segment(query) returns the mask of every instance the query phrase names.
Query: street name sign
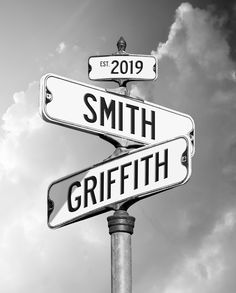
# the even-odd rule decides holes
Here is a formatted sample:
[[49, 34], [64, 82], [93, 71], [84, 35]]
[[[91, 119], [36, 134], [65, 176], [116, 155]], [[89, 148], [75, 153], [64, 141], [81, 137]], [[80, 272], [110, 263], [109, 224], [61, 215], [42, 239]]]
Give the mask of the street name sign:
[[40, 111], [43, 119], [49, 122], [76, 129], [94, 134], [101, 135], [113, 136], [126, 139], [135, 143], [148, 144], [160, 143], [171, 139], [178, 136], [187, 135], [191, 138], [191, 154], [194, 155], [194, 122], [191, 116], [151, 103], [115, 93], [112, 93], [100, 88], [81, 83], [52, 74], [48, 74], [41, 78], [41, 94]]
[[88, 60], [88, 66], [89, 70], [88, 75], [91, 80], [113, 80], [118, 79], [141, 80], [155, 80], [157, 77], [157, 59], [152, 55], [145, 55], [123, 54], [113, 54], [115, 55], [91, 56]]
[[51, 184], [48, 191], [48, 224], [50, 228], [57, 228], [107, 211], [113, 209], [112, 204], [123, 202], [133, 199], [149, 196], [160, 192], [183, 184], [188, 181], [191, 174], [191, 163], [190, 142], [188, 137], [182, 136], [160, 144], [151, 145], [145, 146], [129, 152], [129, 153], [100, 163], [92, 167], [60, 179]]

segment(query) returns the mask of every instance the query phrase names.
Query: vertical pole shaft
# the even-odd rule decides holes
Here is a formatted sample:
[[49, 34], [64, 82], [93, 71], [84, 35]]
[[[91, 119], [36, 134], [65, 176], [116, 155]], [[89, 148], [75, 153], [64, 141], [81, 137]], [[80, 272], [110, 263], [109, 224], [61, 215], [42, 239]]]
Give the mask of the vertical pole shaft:
[[133, 233], [135, 218], [129, 215], [126, 211], [119, 210], [114, 213], [114, 215], [107, 218], [108, 222], [109, 232], [111, 236], [111, 293], [132, 293], [132, 266], [131, 243], [131, 236]]

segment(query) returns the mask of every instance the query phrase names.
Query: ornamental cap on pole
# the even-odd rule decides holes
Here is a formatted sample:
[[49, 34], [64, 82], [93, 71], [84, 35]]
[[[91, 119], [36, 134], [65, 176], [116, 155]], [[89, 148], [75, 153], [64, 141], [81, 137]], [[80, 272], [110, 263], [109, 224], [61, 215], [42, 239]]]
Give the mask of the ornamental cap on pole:
[[121, 36], [117, 43], [117, 45], [118, 51], [122, 53], [123, 52], [125, 52], [127, 44], [124, 38]]

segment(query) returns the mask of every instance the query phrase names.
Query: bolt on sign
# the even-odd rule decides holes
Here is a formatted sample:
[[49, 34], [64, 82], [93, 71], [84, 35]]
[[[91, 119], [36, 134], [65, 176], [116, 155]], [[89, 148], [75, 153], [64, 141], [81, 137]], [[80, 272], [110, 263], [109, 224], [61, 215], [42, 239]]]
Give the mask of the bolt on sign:
[[193, 119], [188, 115], [155, 104], [114, 93], [109, 92], [101, 88], [88, 85], [84, 83], [81, 83], [52, 74], [48, 74], [41, 78], [41, 96], [40, 111], [43, 119], [49, 122], [76, 129], [98, 135], [104, 134], [126, 139], [135, 143], [148, 144], [156, 144], [183, 135], [188, 135], [191, 140], [191, 154], [194, 155], [194, 131], [195, 127]]
[[163, 143], [145, 146], [132, 151], [125, 155], [111, 159], [79, 172], [60, 179], [52, 183], [48, 191], [48, 225], [52, 228], [58, 228], [77, 221], [105, 212], [112, 209], [112, 204], [152, 195], [160, 192], [183, 184], [188, 181], [191, 174], [191, 163], [190, 142], [188, 137], [182, 136]]

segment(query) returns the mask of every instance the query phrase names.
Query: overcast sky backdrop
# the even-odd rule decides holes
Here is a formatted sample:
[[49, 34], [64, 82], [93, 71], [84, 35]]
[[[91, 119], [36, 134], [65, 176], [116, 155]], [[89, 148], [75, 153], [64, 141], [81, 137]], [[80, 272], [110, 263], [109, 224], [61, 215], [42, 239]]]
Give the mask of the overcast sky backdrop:
[[113, 213], [108, 213], [55, 230], [47, 228], [46, 207], [47, 188], [52, 181], [97, 163], [108, 157], [114, 150], [113, 146], [94, 136], [44, 122], [39, 115], [39, 80], [42, 75], [49, 72], [102, 87], [115, 87], [115, 83], [97, 83], [87, 80], [87, 60], [90, 55], [115, 53], [116, 43], [121, 35], [127, 40], [127, 53], [153, 54], [159, 58], [159, 78], [154, 82], [142, 82], [130, 85], [133, 92], [150, 101], [191, 115], [196, 122], [196, 151], [193, 161], [192, 177], [187, 184], [140, 202], [130, 209], [130, 214], [136, 217], [135, 233], [132, 238], [133, 248], [133, 292], [138, 293], [235, 293], [236, 283], [236, 111], [236, 28], [236, 1], [191, 1], [183, 3], [178, 0], [119, 1], [113, 0], [98, 0], [5, 1], [1, 0], [0, 19], [1, 44], [0, 49], [0, 114], [1, 118], [0, 131], [0, 291], [4, 293], [19, 293], [110, 292], [110, 238], [108, 231], [106, 217]]

